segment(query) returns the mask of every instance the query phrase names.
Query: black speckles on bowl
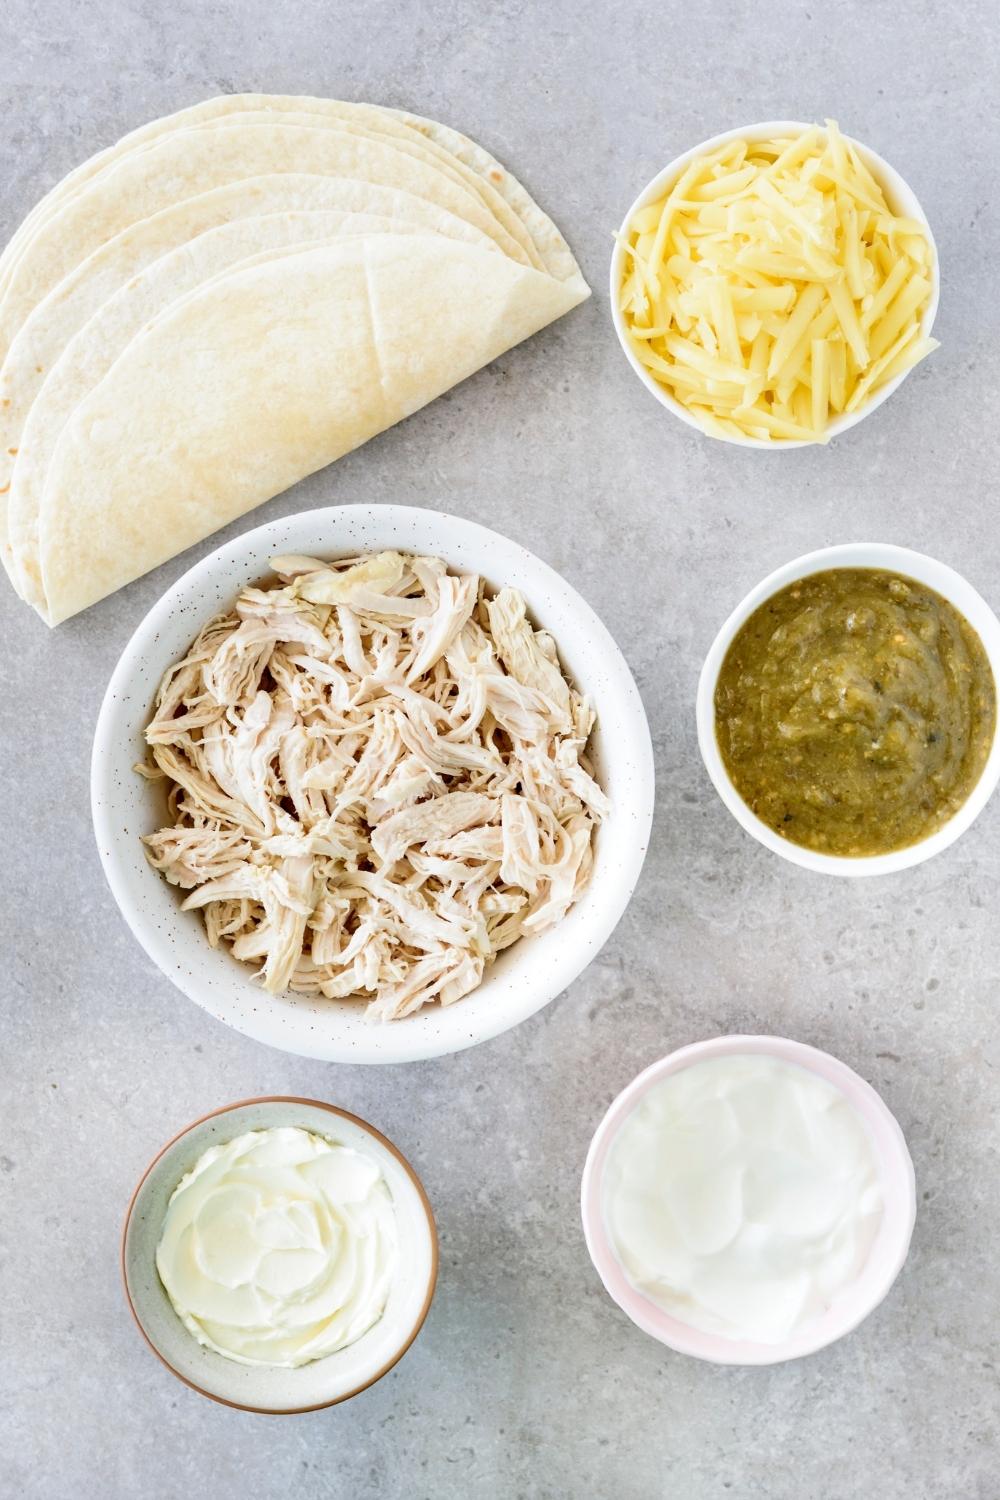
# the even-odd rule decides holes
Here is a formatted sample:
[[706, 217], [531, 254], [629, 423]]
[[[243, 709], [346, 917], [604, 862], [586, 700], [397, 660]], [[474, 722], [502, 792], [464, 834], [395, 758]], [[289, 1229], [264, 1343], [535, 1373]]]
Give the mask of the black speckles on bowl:
[[[330, 1061], [399, 1062], [449, 1053], [495, 1036], [530, 1016], [567, 988], [606, 942], [627, 904], [643, 864], [652, 818], [654, 794], [652, 745], [638, 690], [616, 644], [592, 610], [560, 576], [524, 548], [479, 525], [438, 512], [401, 505], [317, 509], [270, 523], [229, 542], [191, 568], [151, 610], [123, 652], [104, 699], [96, 730], [92, 766], [92, 808], [98, 847], [111, 889], [130, 928], [152, 960], [181, 990], [219, 1020], [274, 1047]], [[497, 959], [480, 988], [449, 1009], [429, 1008], [400, 1022], [375, 1026], [356, 1003], [302, 997], [266, 999], [248, 971], [225, 951], [209, 948], [198, 913], [182, 913], [177, 895], [146, 862], [140, 838], [158, 824], [157, 787], [131, 770], [144, 751], [143, 730], [161, 675], [184, 653], [199, 625], [231, 600], [271, 556], [291, 552], [329, 557], [390, 547], [441, 557], [456, 570], [480, 572], [493, 584], [510, 584], [523, 592], [535, 622], [553, 635], [566, 671], [598, 710], [593, 752], [598, 775], [612, 802], [612, 813], [596, 834], [594, 872], [585, 893], [562, 921], [540, 936], [521, 940]]]

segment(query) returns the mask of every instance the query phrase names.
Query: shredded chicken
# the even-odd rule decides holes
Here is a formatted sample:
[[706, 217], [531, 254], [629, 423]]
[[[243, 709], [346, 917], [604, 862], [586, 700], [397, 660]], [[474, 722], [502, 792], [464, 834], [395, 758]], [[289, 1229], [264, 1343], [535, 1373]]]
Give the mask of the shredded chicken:
[[300, 556], [274, 559], [274, 587], [245, 589], [232, 612], [212, 620], [164, 679], [146, 735], [150, 759], [136, 770], [169, 783], [169, 825], [144, 839], [151, 864], [186, 894], [184, 909], [201, 909], [210, 945], [229, 944], [236, 958], [255, 965], [266, 989], [362, 999], [375, 1019], [401, 1018], [434, 1001], [447, 1006], [474, 990], [499, 951], [561, 919], [591, 874], [593, 831], [609, 808], [586, 757], [594, 712], [563, 676], [552, 637], [532, 629], [522, 596], [508, 587], [490, 599], [480, 577], [450, 575], [440, 560], [388, 552], [331, 564]]

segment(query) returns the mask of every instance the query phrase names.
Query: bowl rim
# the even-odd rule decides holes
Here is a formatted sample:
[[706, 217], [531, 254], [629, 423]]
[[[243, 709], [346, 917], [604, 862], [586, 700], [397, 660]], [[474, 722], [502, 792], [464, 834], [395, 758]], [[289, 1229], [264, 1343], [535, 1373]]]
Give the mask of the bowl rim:
[[[796, 440], [772, 441], [706, 432], [691, 413], [648, 373], [632, 350], [620, 305], [619, 291], [622, 279], [625, 239], [634, 213], [661, 194], [695, 158], [739, 138], [765, 139], [773, 135], [804, 132], [821, 127], [800, 121], [778, 120], [761, 122], [720, 132], [674, 158], [647, 183], [630, 205], [615, 236], [610, 265], [610, 311], [617, 338], [633, 372], [659, 403], [700, 435], [738, 447], [773, 453], [825, 446], [817, 441]], [[931, 296], [921, 318], [921, 335], [930, 335], [939, 305], [941, 285], [939, 252], [931, 226], [917, 195], [900, 173], [876, 151], [853, 136], [840, 132], [855, 149], [894, 202], [922, 224], [932, 252]], [[885, 384], [853, 413], [840, 414], [826, 426], [829, 441], [849, 430], [887, 401], [915, 367], [910, 367]]]
[[936, 591], [964, 617], [980, 638], [1000, 694], [1000, 621], [978, 590], [956, 570], [926, 554], [890, 543], [856, 542], [838, 544], [808, 552], [773, 570], [744, 597], [721, 626], [703, 662], [696, 695], [697, 738], [703, 763], [720, 798], [742, 828], [766, 848], [801, 868], [839, 877], [856, 878], [893, 874], [917, 865], [944, 851], [966, 832], [987, 804], [1000, 781], [1000, 721], [995, 727], [992, 745], [979, 779], [955, 814], [936, 832], [914, 844], [882, 854], [862, 856], [828, 855], [781, 838], [749, 808], [730, 778], [719, 751], [715, 726], [714, 690], [728, 649], [739, 629], [761, 604], [795, 580], [840, 567], [883, 569], [909, 577]]
[[[326, 1409], [353, 1398], [376, 1383], [402, 1359], [421, 1331], [432, 1303], [438, 1281], [440, 1252], [436, 1221], [430, 1201], [419, 1175], [399, 1148], [385, 1135], [360, 1116], [326, 1101], [301, 1096], [265, 1095], [244, 1098], [216, 1108], [195, 1119], [173, 1135], [151, 1159], [139, 1179], [127, 1205], [119, 1240], [119, 1265], [125, 1298], [133, 1319], [147, 1345], [165, 1367], [188, 1388], [220, 1405], [261, 1415], [290, 1416]], [[329, 1400], [298, 1407], [261, 1407], [227, 1398], [206, 1389], [182, 1373], [169, 1361], [150, 1336], [137, 1310], [129, 1284], [126, 1247], [132, 1216], [146, 1182], [157, 1165], [172, 1147], [200, 1126], [211, 1120], [249, 1106], [266, 1104], [287, 1104], [320, 1109], [355, 1124], [377, 1140], [399, 1163], [412, 1183], [427, 1223], [431, 1245], [431, 1263], [426, 1294], [415, 1323], [396, 1353], [370, 1377], [350, 1390]]]
[[[907, 1259], [916, 1217], [916, 1184], [912, 1159], [901, 1126], [876, 1089], [840, 1059], [822, 1049], [783, 1036], [728, 1034], [686, 1044], [653, 1062], [628, 1083], [614, 1099], [599, 1124], [589, 1146], [581, 1180], [581, 1214], [587, 1250], [607, 1294], [638, 1328], [677, 1353], [724, 1366], [762, 1366], [781, 1363], [813, 1354], [853, 1332], [886, 1298]], [[749, 1054], [765, 1055], [800, 1067], [838, 1088], [863, 1121], [873, 1143], [883, 1188], [905, 1199], [905, 1210], [896, 1223], [887, 1225], [891, 1251], [883, 1273], [867, 1298], [845, 1307], [846, 1316], [834, 1327], [808, 1337], [808, 1330], [774, 1346], [736, 1340], [698, 1330], [672, 1317], [628, 1281], [605, 1227], [602, 1208], [603, 1173], [611, 1143], [646, 1091], [665, 1077], [716, 1056]]]
[[[616, 640], [595, 610], [567, 579], [521, 543], [476, 522], [428, 506], [356, 503], [297, 511], [234, 536], [188, 568], [149, 608], [126, 643], [110, 676], [95, 726], [90, 767], [91, 816], [102, 867], [118, 909], [140, 947], [177, 989], [217, 1020], [258, 1041], [301, 1056], [360, 1065], [395, 1065], [442, 1056], [491, 1040], [529, 1019], [562, 994], [594, 959], [620, 923], [641, 875], [649, 845], [655, 807], [655, 765], [648, 717], [635, 678]], [[118, 847], [118, 821], [114, 816], [114, 759], [119, 739], [115, 721], [119, 698], [129, 698], [144, 652], [154, 653], [161, 630], [195, 585], [212, 586], [215, 577], [233, 571], [232, 598], [254, 572], [250, 559], [254, 552], [304, 550], [289, 543], [289, 532], [323, 526], [331, 537], [321, 554], [346, 555], [366, 524], [393, 534], [393, 541], [363, 543], [363, 551], [393, 545], [406, 552], [416, 548], [412, 533], [422, 528], [440, 533], [440, 554], [448, 559], [464, 546], [508, 550], [537, 575], [536, 589], [549, 588], [553, 599], [577, 621], [579, 630], [608, 666], [605, 677], [625, 714], [635, 773], [623, 781], [612, 816], [618, 829], [629, 828], [630, 854], [621, 856], [615, 881], [605, 883], [590, 928], [594, 940], [567, 946], [560, 960], [549, 959], [546, 979], [522, 985], [520, 998], [509, 998], [471, 1024], [454, 1022], [448, 1029], [435, 1008], [436, 1025], [405, 1031], [425, 1013], [392, 1025], [404, 1027], [387, 1053], [373, 1026], [371, 1038], [346, 1047], [333, 1042], [310, 1049], [260, 1019], [259, 1025], [224, 1014], [206, 998], [204, 985], [188, 971], [176, 948], [147, 916]], [[469, 1016], [459, 1005], [448, 1009], [447, 1015]], [[534, 613], [530, 588], [524, 585], [530, 613]]]

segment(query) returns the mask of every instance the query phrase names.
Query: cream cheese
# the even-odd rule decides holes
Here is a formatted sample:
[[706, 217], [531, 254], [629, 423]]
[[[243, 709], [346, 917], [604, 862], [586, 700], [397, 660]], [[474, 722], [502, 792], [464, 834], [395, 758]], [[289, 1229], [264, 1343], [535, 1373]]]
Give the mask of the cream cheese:
[[321, 1358], [355, 1341], [380, 1318], [388, 1298], [398, 1257], [395, 1209], [380, 1167], [372, 1157], [294, 1126], [251, 1131], [205, 1152], [171, 1195], [156, 1255], [157, 1271], [177, 1314], [198, 1342], [227, 1357], [245, 1364], [293, 1367]]
[[802, 1068], [759, 1053], [710, 1058], [668, 1076], [650, 1088], [613, 1138], [603, 1178], [602, 1211], [613, 1247], [631, 1284], [683, 1324], [725, 1337], [775, 1345], [822, 1314], [862, 1270], [881, 1221], [883, 1200], [876, 1160], [863, 1120], [839, 1089]]

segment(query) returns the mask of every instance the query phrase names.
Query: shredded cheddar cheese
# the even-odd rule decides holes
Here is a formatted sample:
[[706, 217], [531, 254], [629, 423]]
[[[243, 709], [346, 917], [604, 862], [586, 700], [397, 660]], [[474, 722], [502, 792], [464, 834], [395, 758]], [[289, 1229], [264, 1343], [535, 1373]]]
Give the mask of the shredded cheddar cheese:
[[829, 421], [855, 411], [879, 390], [938, 346], [920, 327], [933, 290], [933, 251], [921, 222], [894, 214], [880, 185], [832, 120], [793, 139], [735, 140], [689, 164], [666, 196], [637, 210], [627, 228], [620, 305], [632, 349], [643, 367], [713, 435], [733, 439], [752, 437], [767, 442], [826, 441]]

